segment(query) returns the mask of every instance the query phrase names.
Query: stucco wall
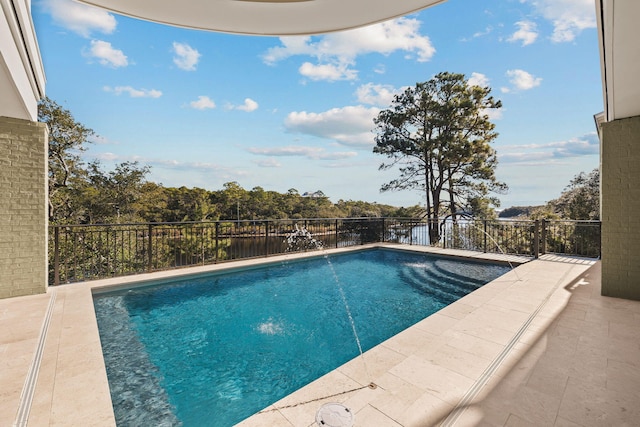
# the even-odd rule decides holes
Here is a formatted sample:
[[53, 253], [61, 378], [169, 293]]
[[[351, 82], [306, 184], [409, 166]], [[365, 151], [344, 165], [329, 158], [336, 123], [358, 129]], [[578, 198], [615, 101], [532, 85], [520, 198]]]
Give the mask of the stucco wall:
[[602, 213], [602, 294], [608, 296], [640, 300], [640, 124], [640, 116], [612, 121], [602, 125], [601, 169]]
[[0, 298], [41, 293], [46, 292], [47, 278], [47, 161], [48, 132], [45, 124], [13, 118], [0, 117]]

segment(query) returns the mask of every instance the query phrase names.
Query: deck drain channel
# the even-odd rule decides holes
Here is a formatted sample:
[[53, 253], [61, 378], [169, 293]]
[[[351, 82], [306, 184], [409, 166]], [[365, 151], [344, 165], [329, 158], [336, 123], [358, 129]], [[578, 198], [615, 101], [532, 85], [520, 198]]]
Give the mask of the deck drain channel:
[[480, 377], [467, 392], [446, 419], [439, 425], [442, 427], [453, 427], [458, 419], [487, 383], [489, 379], [497, 370], [509, 354], [522, 335], [524, 334], [534, 319], [558, 288], [558, 287], [573, 268], [565, 272], [544, 298], [536, 309], [522, 325], [503, 350], [484, 371]]
[[23, 427], [27, 425], [29, 415], [33, 400], [35, 388], [42, 359], [45, 344], [50, 322], [55, 304], [56, 294], [56, 290], [52, 290], [51, 296], [40, 333], [38, 342], [34, 357], [28, 373], [21, 393], [17, 415], [14, 427]]

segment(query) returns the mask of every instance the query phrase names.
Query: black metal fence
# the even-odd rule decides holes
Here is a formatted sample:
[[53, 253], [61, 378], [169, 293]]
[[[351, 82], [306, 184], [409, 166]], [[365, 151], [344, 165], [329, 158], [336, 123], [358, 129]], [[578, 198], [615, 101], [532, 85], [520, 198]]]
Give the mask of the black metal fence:
[[[435, 246], [479, 251], [536, 256], [541, 253], [555, 253], [594, 257], [600, 257], [600, 223], [596, 221], [524, 221], [478, 220], [445, 221], [429, 224], [423, 220], [388, 218], [349, 218], [342, 219], [263, 220], [167, 223], [81, 225], [51, 225], [49, 236], [49, 283], [53, 285], [191, 266], [201, 265], [294, 252], [361, 245], [366, 243], [385, 242]], [[432, 243], [429, 236], [437, 236]]]

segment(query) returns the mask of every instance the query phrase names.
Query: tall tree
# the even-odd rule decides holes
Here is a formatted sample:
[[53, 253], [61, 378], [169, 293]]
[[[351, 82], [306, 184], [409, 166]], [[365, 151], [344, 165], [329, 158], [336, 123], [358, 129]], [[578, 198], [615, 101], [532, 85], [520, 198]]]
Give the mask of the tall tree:
[[88, 168], [88, 180], [84, 187], [84, 206], [87, 206], [87, 219], [89, 223], [130, 222], [141, 220], [138, 210], [140, 207], [138, 203], [142, 195], [142, 191], [146, 182], [146, 176], [149, 172], [149, 166], [139, 166], [138, 162], [124, 162], [115, 166], [113, 170], [106, 172], [102, 170], [101, 165], [97, 162], [91, 162]]
[[[426, 82], [416, 84], [395, 97], [390, 108], [382, 111], [374, 120], [376, 136], [373, 152], [387, 157], [391, 161], [381, 164], [380, 169], [384, 170], [397, 166], [400, 173], [399, 177], [382, 186], [381, 191], [415, 189], [422, 191], [426, 200], [426, 216], [430, 221], [429, 233], [432, 243], [440, 239], [437, 221], [445, 206], [454, 217], [459, 208], [478, 203], [478, 198], [486, 198], [489, 192], [500, 192], [506, 190], [506, 185], [495, 178], [496, 152], [489, 144], [497, 137], [494, 124], [489, 120], [488, 111], [501, 108], [501, 102], [490, 96], [491, 88], [470, 85], [463, 74], [443, 72]], [[493, 203], [497, 203], [497, 199], [489, 199]]]
[[84, 151], [89, 138], [94, 135], [94, 131], [77, 122], [71, 113], [46, 96], [38, 105], [38, 121], [48, 124], [49, 132], [48, 161], [48, 168], [49, 220], [57, 223], [60, 219], [72, 217], [71, 198], [74, 182], [82, 181], [85, 173], [79, 154]]

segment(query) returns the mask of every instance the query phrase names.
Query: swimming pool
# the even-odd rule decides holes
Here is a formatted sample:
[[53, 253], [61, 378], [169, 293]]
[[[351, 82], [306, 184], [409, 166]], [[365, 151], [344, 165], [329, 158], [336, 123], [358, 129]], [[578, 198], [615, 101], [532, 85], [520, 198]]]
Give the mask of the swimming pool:
[[338, 285], [342, 287], [357, 329], [362, 346], [365, 351], [507, 271], [505, 266], [461, 261], [401, 251], [376, 249], [330, 257], [330, 264], [323, 258], [285, 263], [232, 273], [218, 274], [160, 285], [94, 295], [94, 300], [116, 419], [119, 425], [205, 425], [228, 426], [238, 422], [335, 368], [359, 354]]

